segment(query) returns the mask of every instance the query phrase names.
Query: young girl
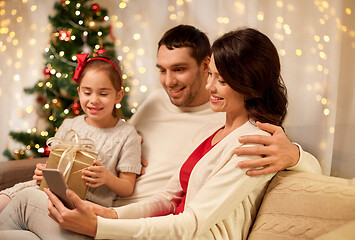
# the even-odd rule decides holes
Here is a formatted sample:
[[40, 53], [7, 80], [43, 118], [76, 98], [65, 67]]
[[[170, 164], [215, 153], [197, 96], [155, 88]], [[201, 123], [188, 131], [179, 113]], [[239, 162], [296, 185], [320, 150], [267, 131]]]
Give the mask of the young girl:
[[[85, 114], [71, 119], [66, 118], [54, 136], [62, 139], [69, 130], [72, 129], [77, 132], [80, 138], [88, 138], [94, 141], [95, 147], [98, 154], [98, 158], [93, 165], [82, 171], [82, 178], [86, 181], [89, 188], [86, 199], [104, 206], [112, 206], [113, 201], [117, 195], [123, 197], [131, 195], [133, 191], [137, 174], [140, 174], [141, 168], [141, 139], [132, 125], [118, 118], [115, 105], [121, 102], [124, 92], [122, 89], [122, 79], [120, 71], [118, 67], [113, 61], [106, 58], [96, 57], [87, 60], [88, 54], [77, 54], [78, 66], [75, 71], [74, 79], [78, 84], [77, 88], [81, 107]], [[18, 191], [29, 186], [36, 186], [35, 180], [18, 184], [12, 188], [6, 189], [0, 193], [0, 201], [5, 205], [11, 200]], [[35, 177], [38, 185], [42, 178], [41, 170], [45, 167], [38, 164]]]

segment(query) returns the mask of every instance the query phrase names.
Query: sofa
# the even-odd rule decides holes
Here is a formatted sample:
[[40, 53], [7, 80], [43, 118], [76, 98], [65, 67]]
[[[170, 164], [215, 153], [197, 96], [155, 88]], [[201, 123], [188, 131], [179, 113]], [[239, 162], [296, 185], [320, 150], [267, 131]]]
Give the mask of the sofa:
[[[281, 171], [274, 176], [269, 185], [265, 194], [257, 215], [248, 237], [248, 240], [290, 240], [299, 239], [306, 240], [310, 239], [325, 240], [355, 240], [355, 179], [349, 179], [289, 171]], [[0, 190], [14, 185], [15, 183], [32, 179], [33, 171], [37, 163], [44, 163], [47, 158], [39, 158], [4, 162], [0, 162]]]

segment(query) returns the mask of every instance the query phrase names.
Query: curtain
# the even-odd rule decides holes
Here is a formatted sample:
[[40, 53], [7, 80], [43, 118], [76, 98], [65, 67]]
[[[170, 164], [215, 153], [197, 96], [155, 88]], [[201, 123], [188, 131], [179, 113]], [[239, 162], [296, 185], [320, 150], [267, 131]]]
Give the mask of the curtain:
[[[184, 0], [102, 0], [97, 2], [100, 6], [108, 9], [117, 52], [122, 58], [125, 73], [132, 79], [129, 94], [130, 109], [134, 112], [154, 88], [160, 87], [158, 71], [155, 66], [156, 62], [157, 43], [165, 31], [179, 24], [191, 24], [208, 34], [211, 42], [225, 32], [244, 26], [254, 27], [268, 35], [279, 51], [281, 62], [282, 75], [288, 89], [289, 111], [284, 126], [289, 139], [300, 144], [304, 149], [318, 158], [324, 174], [350, 178], [355, 177], [355, 159], [353, 150], [355, 143], [355, 102], [355, 1], [349, 0], [324, 1], [320, 0]], [[2, 111], [0, 118], [1, 129], [0, 134], [0, 152], [9, 147], [13, 149], [20, 147], [7, 138], [10, 130], [25, 130], [41, 126], [41, 118], [36, 113], [36, 106], [34, 96], [24, 94], [23, 87], [30, 87], [39, 80], [44, 69], [42, 53], [50, 40], [51, 27], [48, 23], [48, 15], [53, 13], [54, 0], [16, 0], [8, 1], [0, 0], [0, 62], [0, 107]]]

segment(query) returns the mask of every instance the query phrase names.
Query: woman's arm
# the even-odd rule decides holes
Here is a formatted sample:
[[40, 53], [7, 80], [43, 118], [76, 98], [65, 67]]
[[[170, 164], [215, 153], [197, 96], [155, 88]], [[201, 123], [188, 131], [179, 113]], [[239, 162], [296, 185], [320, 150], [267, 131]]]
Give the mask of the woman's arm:
[[[250, 177], [245, 174], [246, 170], [237, 168], [235, 164], [239, 161], [249, 159], [252, 157], [238, 157], [234, 155], [230, 159], [211, 175], [195, 195], [192, 200], [188, 202], [183, 213], [176, 215], [171, 215], [149, 218], [141, 218], [137, 220], [125, 219], [120, 218], [120, 211], [118, 211], [119, 220], [106, 219], [98, 217], [96, 238], [103, 239], [115, 239], [133, 237], [136, 239], [145, 239], [149, 238], [156, 239], [192, 239], [201, 235], [209, 232], [211, 228], [234, 212], [239, 207], [250, 204], [252, 209], [244, 209], [245, 212], [254, 211], [251, 215], [256, 215], [257, 203], [262, 197], [268, 182], [274, 174], [263, 175], [256, 177]], [[243, 216], [239, 220], [242, 222], [244, 211], [235, 213]], [[245, 226], [250, 227], [251, 222], [246, 222]], [[190, 182], [199, 180], [196, 179], [190, 179]], [[233, 231], [240, 231], [240, 229], [232, 230]], [[230, 156], [234, 154], [230, 151]], [[241, 203], [246, 200], [245, 204]], [[128, 212], [129, 204], [126, 212]]]
[[295, 171], [311, 173], [318, 174], [322, 174], [322, 170], [320, 165], [317, 159], [311, 154], [303, 150], [301, 146], [299, 144], [295, 143], [294, 144], [299, 148], [300, 156], [298, 163], [294, 166], [287, 168], [287, 170], [291, 170]]
[[[94, 210], [86, 201], [82, 201], [69, 190], [67, 194], [69, 198], [77, 208], [73, 210], [66, 209], [57, 198], [47, 190], [48, 195], [50, 200], [49, 207], [50, 216], [64, 228], [73, 231], [90, 236], [94, 236], [99, 239], [107, 239], [128, 238], [145, 239], [149, 238], [160, 239], [190, 239], [204, 233], [208, 232], [211, 227], [227, 216], [238, 207], [241, 202], [255, 189], [261, 186], [266, 186], [267, 182], [273, 175], [254, 177], [250, 177], [246, 175], [244, 170], [239, 169], [235, 167], [235, 156], [232, 160], [227, 162], [224, 166], [213, 174], [198, 192], [191, 202], [187, 204], [183, 213], [178, 215], [170, 215], [159, 217], [134, 219], [109, 219], [116, 217], [113, 212], [113, 209], [101, 208]], [[144, 211], [144, 206], [151, 206], [151, 202], [146, 205], [141, 203], [129, 205], [125, 207], [125, 211], [120, 212], [118, 208], [118, 216], [127, 214], [128, 211], [140, 208]], [[151, 210], [151, 212], [159, 213], [160, 209]]]
[[[67, 190], [67, 196], [74, 204], [76, 208], [73, 210], [67, 209], [56, 196], [47, 189], [45, 191], [49, 197], [49, 203], [48, 208], [50, 217], [52, 218], [65, 229], [89, 236], [95, 236], [98, 222], [98, 220], [109, 221], [102, 225], [103, 234], [110, 234], [113, 230], [115, 235], [120, 232], [119, 230], [120, 226], [125, 225], [123, 220], [117, 221], [117, 218], [132, 218], [128, 220], [129, 222], [133, 218], [135, 219], [147, 217], [167, 215], [173, 212], [181, 197], [181, 191], [177, 191], [177, 183], [180, 187], [179, 183], [171, 179], [169, 186], [164, 193], [156, 195], [146, 200], [115, 209], [103, 207], [94, 203], [82, 200], [73, 192], [71, 190]], [[111, 227], [112, 224], [118, 229], [111, 229], [107, 233], [105, 229]], [[111, 222], [110, 220], [116, 219], [116, 221]], [[89, 219], [89, 221], [85, 221], [84, 219]], [[94, 213], [96, 217], [92, 217]]]
[[[91, 222], [80, 228], [71, 227], [69, 223], [76, 217], [66, 214], [58, 214], [55, 218], [65, 228], [88, 235], [94, 236], [98, 239], [115, 239], [126, 238], [145, 239], [149, 238], [156, 239], [192, 239], [201, 235], [210, 233], [210, 229], [217, 229], [216, 224], [225, 224], [221, 220], [225, 219], [232, 215], [237, 217], [243, 229], [249, 229], [251, 222], [249, 216], [255, 216], [258, 205], [262, 198], [266, 187], [273, 174], [264, 175], [256, 177], [250, 177], [245, 174], [246, 170], [235, 167], [239, 161], [251, 159], [251, 157], [233, 155], [233, 147], [229, 146], [226, 151], [209, 151], [209, 158], [204, 159], [195, 166], [189, 182], [189, 190], [184, 212], [178, 215], [172, 215], [174, 209], [181, 197], [181, 193], [177, 173], [170, 183], [167, 189], [162, 193], [149, 200], [126, 206], [117, 209], [118, 219], [110, 219], [98, 216]], [[242, 229], [233, 228], [229, 230], [237, 234], [241, 234]], [[61, 209], [56, 208], [54, 203], [54, 209], [49, 209], [52, 215], [56, 214], [55, 209], [61, 213]], [[74, 211], [79, 215], [89, 217], [84, 211]], [[79, 210], [81, 206], [73, 201]], [[125, 219], [127, 218], [140, 218], [138, 219]], [[76, 221], [81, 219], [78, 216]]]
[[48, 206], [49, 216], [59, 224], [65, 229], [75, 232], [93, 237], [96, 235], [97, 221], [97, 216], [108, 218], [117, 218], [117, 214], [114, 209], [103, 207], [94, 203], [82, 200], [71, 190], [67, 190], [67, 195], [70, 200], [74, 203], [75, 209], [71, 210], [65, 207], [61, 201], [48, 189], [43, 189], [49, 198], [48, 202]]

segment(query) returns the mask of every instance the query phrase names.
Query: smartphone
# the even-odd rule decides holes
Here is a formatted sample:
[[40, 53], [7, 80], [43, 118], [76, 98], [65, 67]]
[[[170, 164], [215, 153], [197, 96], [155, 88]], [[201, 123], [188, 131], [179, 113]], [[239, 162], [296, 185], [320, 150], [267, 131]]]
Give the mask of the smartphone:
[[62, 175], [59, 171], [58, 169], [54, 169], [44, 168], [43, 170], [42, 168], [43, 175], [49, 188], [51, 192], [57, 196], [63, 203], [66, 207], [70, 209], [74, 209], [75, 207], [73, 203], [67, 198], [66, 194], [66, 190], [68, 189]]

